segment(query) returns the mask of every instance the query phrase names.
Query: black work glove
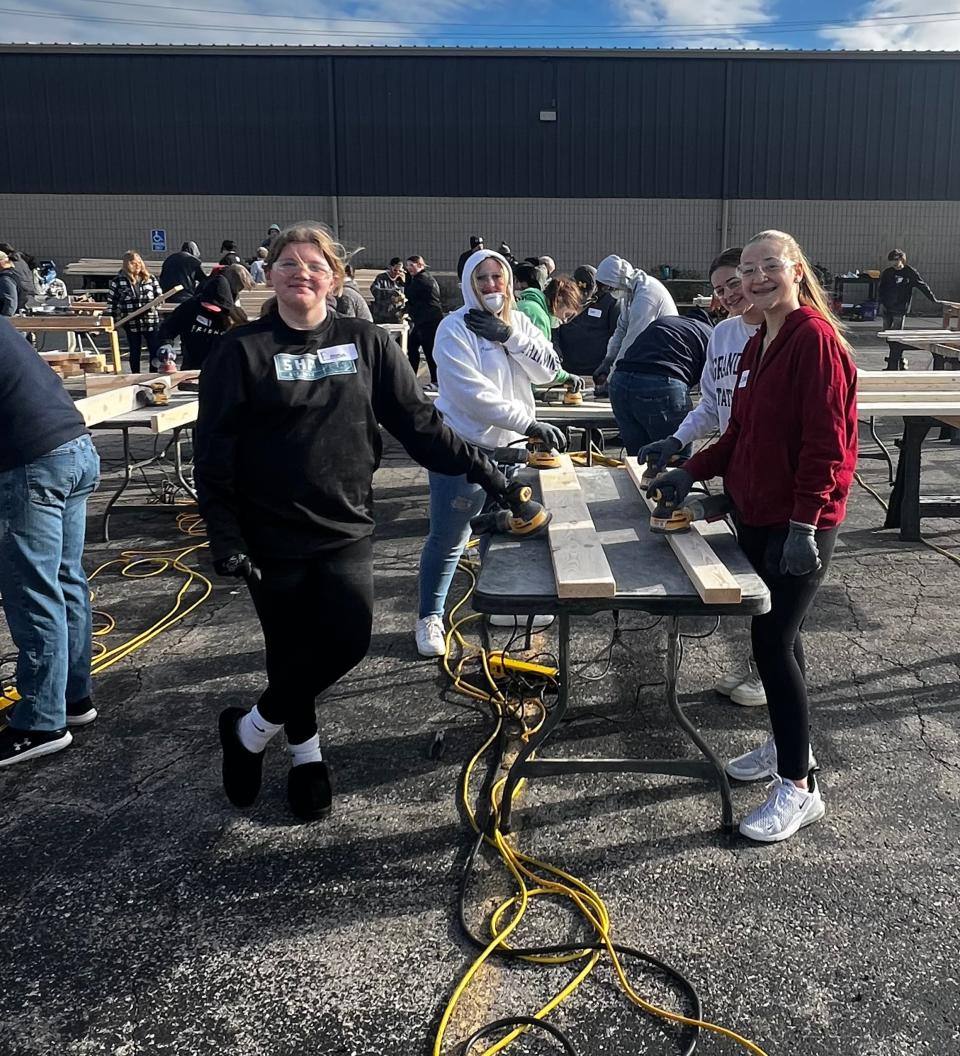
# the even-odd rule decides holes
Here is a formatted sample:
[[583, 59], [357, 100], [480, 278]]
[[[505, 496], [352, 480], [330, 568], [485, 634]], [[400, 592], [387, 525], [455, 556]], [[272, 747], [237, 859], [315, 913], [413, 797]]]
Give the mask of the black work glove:
[[471, 309], [466, 313], [465, 322], [468, 329], [478, 336], [497, 343], [504, 344], [508, 341], [512, 334], [512, 329], [498, 317], [489, 312], [478, 309]]
[[784, 542], [779, 568], [781, 574], [799, 576], [809, 574], [818, 570], [822, 567], [815, 538], [816, 526], [790, 520], [789, 531]]
[[694, 482], [694, 478], [685, 470], [681, 468], [676, 468], [665, 473], [650, 484], [647, 490], [647, 498], [655, 499], [655, 492], [659, 492], [659, 496], [664, 502], [675, 506], [680, 504], [689, 492]]
[[249, 556], [243, 553], [235, 553], [226, 558], [214, 560], [214, 569], [219, 576], [242, 578], [246, 580], [248, 584], [252, 582], [260, 582], [262, 578], [261, 572]]
[[566, 449], [567, 441], [565, 434], [558, 428], [550, 424], [533, 421], [525, 430], [525, 434], [529, 437], [543, 441], [547, 447], [561, 452]]
[[664, 439], [645, 445], [639, 452], [638, 460], [642, 463], [653, 463], [655, 469], [660, 469], [667, 465], [671, 457], [679, 453], [683, 447], [681, 441], [674, 436], [670, 436]]

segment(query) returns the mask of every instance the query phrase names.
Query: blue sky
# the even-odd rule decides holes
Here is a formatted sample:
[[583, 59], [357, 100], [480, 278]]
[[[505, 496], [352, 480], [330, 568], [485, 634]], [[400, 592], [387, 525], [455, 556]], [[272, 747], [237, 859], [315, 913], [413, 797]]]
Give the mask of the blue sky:
[[54, 0], [46, 4], [0, 0], [3, 42], [270, 44], [370, 44], [558, 47], [883, 49], [890, 50], [960, 50], [960, 0], [870, 0], [841, 4], [812, 0], [802, 6], [783, 0], [601, 0], [594, 2], [528, 0], [522, 5], [499, 0], [285, 0], [183, 0]]

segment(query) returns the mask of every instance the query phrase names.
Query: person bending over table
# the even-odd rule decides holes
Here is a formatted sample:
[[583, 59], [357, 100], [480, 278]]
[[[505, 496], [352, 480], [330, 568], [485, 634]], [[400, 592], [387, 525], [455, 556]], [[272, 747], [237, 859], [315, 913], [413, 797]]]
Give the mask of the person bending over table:
[[288, 800], [294, 815], [305, 820], [318, 819], [330, 811], [332, 796], [328, 768], [322, 757], [314, 699], [366, 656], [372, 627], [372, 477], [382, 454], [381, 425], [390, 431], [416, 461], [438, 474], [466, 480], [500, 498], [507, 481], [487, 457], [455, 435], [423, 393], [407, 360], [387, 333], [372, 323], [328, 311], [327, 296], [338, 291], [345, 273], [341, 252], [323, 226], [309, 223], [289, 227], [272, 242], [264, 269], [277, 299], [257, 321], [230, 331], [206, 361], [200, 380], [195, 479], [217, 573], [246, 578], [265, 640], [267, 687], [252, 710], [230, 705], [219, 716], [224, 788], [232, 804], [244, 808], [254, 804], [261, 786], [263, 751], [283, 727], [292, 764], [288, 777]]
[[857, 458], [856, 366], [809, 263], [793, 237], [780, 231], [763, 231], [745, 246], [738, 269], [745, 296], [763, 312], [764, 321], [743, 352], [728, 427], [716, 444], [696, 454], [686, 464], [663, 475], [649, 489], [682, 501], [694, 481], [723, 475], [725, 488], [733, 503], [739, 544], [771, 593], [771, 611], [751, 620], [753, 654], [766, 694], [773, 735], [764, 744], [728, 762], [726, 770], [733, 779], [748, 781], [773, 778], [768, 799], [740, 822], [740, 833], [759, 842], [776, 842], [823, 818], [825, 807], [814, 774], [816, 762], [810, 746], [805, 661], [800, 629], [827, 570], [844, 514]]
[[[439, 389], [436, 405], [448, 426], [464, 440], [489, 452], [529, 437], [541, 438], [548, 446], [562, 450], [567, 442], [562, 431], [546, 423], [538, 423], [532, 386], [551, 383], [561, 368], [552, 344], [514, 304], [511, 267], [502, 255], [482, 248], [466, 260], [461, 283], [464, 305], [445, 317], [438, 330], [434, 347]], [[454, 477], [430, 473], [430, 532], [421, 556], [419, 574], [419, 615], [414, 632], [421, 657], [443, 656], [445, 649], [443, 616], [447, 595], [462, 553], [470, 537], [470, 520], [481, 512], [485, 499], [481, 486], [464, 476]], [[533, 626], [545, 626], [551, 619], [537, 617]]]

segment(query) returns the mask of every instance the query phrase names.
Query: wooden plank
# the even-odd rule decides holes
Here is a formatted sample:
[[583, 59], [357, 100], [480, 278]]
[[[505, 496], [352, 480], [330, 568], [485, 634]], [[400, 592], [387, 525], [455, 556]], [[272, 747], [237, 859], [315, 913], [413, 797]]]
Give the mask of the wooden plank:
[[858, 395], [858, 404], [865, 401], [870, 403], [883, 402], [901, 402], [905, 404], [924, 402], [947, 402], [960, 400], [960, 389], [954, 387], [946, 390], [879, 390]]
[[176, 285], [156, 298], [125, 316], [117, 320], [114, 325], [118, 328], [133, 319], [145, 313], [183, 290], [182, 285]]
[[[717, 524], [699, 526], [695, 521], [688, 533], [665, 535], [666, 540], [701, 598], [705, 604], [739, 604], [741, 600], [741, 588], [737, 580], [716, 555], [704, 535], [719, 534]], [[646, 497], [646, 491], [641, 485], [643, 470], [635, 457], [627, 457], [626, 466], [630, 476], [650, 510], [655, 509], [656, 503]], [[725, 524], [722, 528], [729, 532]]]
[[560, 468], [540, 471], [539, 478], [544, 504], [553, 516], [547, 530], [558, 598], [613, 597], [616, 592], [616, 585], [577, 478], [575, 469], [568, 455], [562, 455]]
[[137, 393], [140, 386], [129, 386], [80, 399], [75, 402], [75, 406], [82, 415], [87, 426], [91, 426], [117, 416], [138, 409]]
[[198, 399], [192, 398], [181, 402], [177, 402], [165, 407], [157, 409], [150, 419], [150, 427], [153, 433], [159, 433], [196, 422], [198, 410]]
[[201, 373], [197, 370], [190, 371], [178, 371], [171, 374], [151, 373], [142, 373], [121, 375], [105, 374], [87, 374], [86, 379], [86, 394], [91, 395], [149, 381], [162, 380], [168, 383], [168, 388], [174, 390], [183, 382], [195, 380]]
[[889, 402], [868, 397], [858, 402], [857, 412], [860, 416], [871, 415], [877, 417], [900, 417], [921, 416], [940, 417], [944, 414], [953, 415], [960, 415], [960, 396], [948, 401], [918, 401], [902, 400]]
[[108, 316], [95, 319], [89, 316], [71, 315], [39, 315], [35, 316], [13, 316], [8, 319], [19, 332], [79, 332], [108, 333], [114, 330], [113, 319]]
[[940, 371], [928, 370], [906, 371], [862, 371], [858, 372], [857, 383], [859, 395], [870, 394], [882, 391], [912, 391], [916, 390], [935, 391], [955, 391], [960, 393], [960, 371]]

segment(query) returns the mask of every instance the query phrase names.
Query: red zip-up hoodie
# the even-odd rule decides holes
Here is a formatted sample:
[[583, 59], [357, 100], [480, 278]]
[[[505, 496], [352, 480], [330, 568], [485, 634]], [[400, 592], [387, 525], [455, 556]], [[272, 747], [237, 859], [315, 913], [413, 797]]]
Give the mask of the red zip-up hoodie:
[[757, 367], [766, 328], [764, 323], [745, 347], [735, 388], [729, 425], [717, 443], [691, 458], [683, 467], [697, 480], [720, 476], [744, 524], [755, 527], [782, 525], [792, 520], [828, 529], [841, 524], [857, 460], [856, 368], [851, 357], [820, 312], [811, 307], [802, 307], [789, 314]]

